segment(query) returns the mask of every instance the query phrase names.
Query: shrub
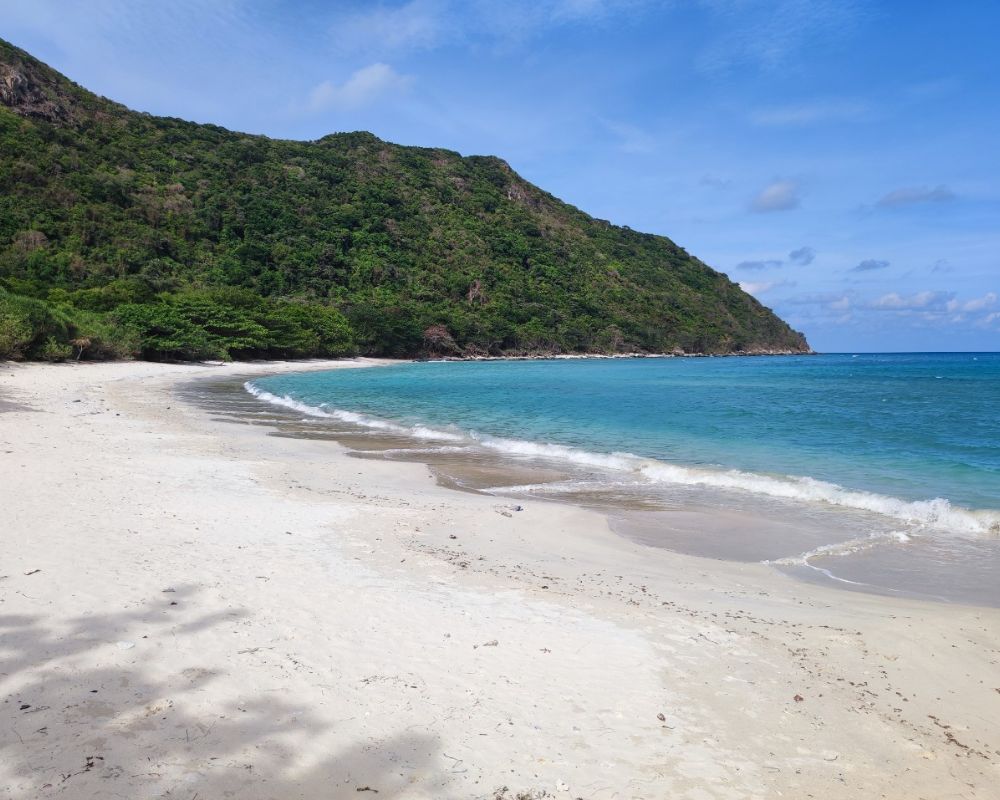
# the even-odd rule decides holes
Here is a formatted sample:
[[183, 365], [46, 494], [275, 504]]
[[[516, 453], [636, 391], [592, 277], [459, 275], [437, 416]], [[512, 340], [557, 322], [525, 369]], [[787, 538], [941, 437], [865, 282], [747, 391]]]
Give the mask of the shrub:
[[26, 347], [30, 344], [32, 337], [32, 332], [25, 316], [15, 313], [5, 301], [0, 296], [0, 359], [6, 360], [23, 358]]
[[11, 294], [0, 289], [0, 357], [10, 359], [41, 357], [49, 341], [65, 343], [69, 337], [68, 321], [64, 315], [55, 310], [45, 301]]
[[37, 349], [37, 357], [43, 360], [50, 361], [64, 361], [72, 355], [72, 347], [67, 343], [59, 342], [52, 335]]
[[182, 311], [168, 303], [161, 303], [146, 305], [131, 304], [120, 306], [113, 314], [113, 320], [119, 325], [135, 332], [141, 357], [152, 360], [194, 360], [224, 358], [229, 354], [218, 343], [211, 340], [206, 331], [186, 318]]

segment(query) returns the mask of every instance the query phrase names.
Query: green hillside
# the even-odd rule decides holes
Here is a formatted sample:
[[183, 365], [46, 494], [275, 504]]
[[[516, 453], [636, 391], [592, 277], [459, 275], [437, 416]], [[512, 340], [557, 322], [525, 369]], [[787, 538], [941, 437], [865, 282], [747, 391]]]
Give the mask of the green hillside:
[[313, 142], [281, 141], [135, 112], [86, 91], [24, 52], [0, 40], [0, 357], [57, 358], [82, 351], [84, 357], [180, 358], [336, 355], [355, 352], [384, 355], [647, 351], [662, 352], [808, 351], [805, 339], [733, 283], [663, 237], [643, 234], [593, 218], [524, 181], [501, 159], [389, 144], [368, 133], [334, 134]]

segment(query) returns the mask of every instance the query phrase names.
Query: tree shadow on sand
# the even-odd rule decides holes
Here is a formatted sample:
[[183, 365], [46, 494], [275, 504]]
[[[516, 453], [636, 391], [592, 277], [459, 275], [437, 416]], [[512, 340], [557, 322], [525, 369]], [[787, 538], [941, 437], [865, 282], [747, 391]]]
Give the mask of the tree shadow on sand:
[[[435, 736], [407, 732], [359, 741], [305, 763], [302, 752], [316, 753], [316, 740], [334, 732], [330, 722], [271, 687], [245, 687], [251, 700], [229, 703], [211, 699], [212, 684], [225, 676], [201, 668], [168, 674], [152, 659], [136, 658], [144, 640], [204, 631], [244, 615], [239, 611], [208, 615], [179, 626], [165, 608], [194, 594], [192, 589], [177, 588], [176, 601], [156, 600], [133, 610], [75, 618], [56, 629], [48, 628], [38, 616], [0, 614], [0, 796], [13, 798], [182, 798], [186, 800], [273, 798], [277, 800], [335, 800], [341, 798], [447, 797], [457, 777], [454, 763], [441, 762], [439, 742]], [[229, 687], [241, 677], [229, 674]]]

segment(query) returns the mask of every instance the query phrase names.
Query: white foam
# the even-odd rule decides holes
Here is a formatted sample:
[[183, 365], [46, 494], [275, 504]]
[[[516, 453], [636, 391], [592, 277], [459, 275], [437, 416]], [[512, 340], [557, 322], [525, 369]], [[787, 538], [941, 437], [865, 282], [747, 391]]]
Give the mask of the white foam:
[[314, 406], [300, 402], [286, 395], [279, 396], [261, 389], [248, 381], [243, 387], [253, 396], [265, 402], [294, 410], [312, 417], [335, 419], [368, 428], [420, 439], [447, 441], [465, 441], [463, 436], [423, 426], [407, 426], [383, 420], [358, 413], [336, 409], [328, 409], [323, 406]]
[[473, 432], [463, 435], [424, 426], [407, 426], [352, 412], [307, 405], [287, 396], [278, 396], [258, 388], [250, 381], [244, 385], [249, 393], [262, 400], [312, 416], [336, 419], [365, 427], [420, 439], [473, 443], [493, 451], [520, 458], [557, 460], [591, 468], [628, 473], [638, 479], [655, 483], [706, 488], [748, 493], [799, 502], [824, 504], [875, 513], [901, 522], [975, 536], [1000, 536], [1000, 510], [972, 510], [954, 506], [945, 498], [911, 501], [870, 492], [848, 489], [836, 484], [807, 477], [767, 475], [736, 470], [699, 468], [676, 465], [627, 453], [599, 453], [563, 445], [482, 435]]
[[640, 469], [652, 479], [672, 483], [742, 491], [783, 499], [821, 503], [872, 512], [910, 524], [923, 525], [976, 535], [1000, 535], [1000, 512], [968, 509], [953, 506], [947, 499], [939, 498], [922, 501], [908, 501], [894, 497], [850, 489], [831, 483], [807, 477], [787, 476], [771, 476], [734, 470], [712, 470], [682, 467], [656, 462], [648, 462]]
[[481, 445], [511, 455], [564, 460], [584, 466], [631, 472], [651, 482], [737, 491], [796, 501], [813, 502], [872, 512], [911, 524], [935, 527], [976, 535], [1000, 535], [1000, 512], [970, 510], [953, 506], [947, 499], [939, 498], [923, 501], [908, 501], [886, 495], [847, 489], [835, 484], [807, 477], [785, 476], [772, 476], [736, 470], [707, 469], [681, 466], [639, 457], [628, 453], [601, 454], [560, 445], [486, 437], [477, 437]]
[[437, 455], [464, 452], [468, 452], [468, 447], [464, 446], [446, 445], [445, 446], [429, 447], [403, 448], [389, 448], [378, 452], [383, 455], [412, 455], [416, 454], [431, 455]]
[[[761, 562], [765, 564], [780, 566], [802, 566], [822, 574], [833, 581], [850, 585], [874, 588], [884, 592], [905, 595], [910, 593], [903, 590], [849, 579], [836, 574], [830, 569], [811, 563], [812, 559], [828, 556], [844, 556], [882, 546], [909, 543], [913, 538], [901, 531], [884, 532], [819, 547], [798, 556]], [[924, 595], [947, 603], [948, 598], [938, 595]]]
[[912, 537], [901, 531], [894, 531], [882, 533], [874, 533], [866, 537], [860, 537], [853, 539], [821, 546], [797, 556], [761, 562], [767, 564], [785, 566], [807, 566], [828, 573], [828, 571], [814, 566], [810, 562], [813, 558], [844, 556], [869, 550], [879, 546], [891, 544], [905, 544], [912, 541]]
[[513, 495], [534, 494], [544, 495], [580, 492], [585, 491], [597, 491], [611, 487], [634, 486], [634, 484], [612, 483], [604, 481], [568, 479], [566, 480], [538, 483], [511, 485], [504, 485], [485, 487], [481, 491], [492, 494], [509, 494]]
[[616, 470], [634, 471], [638, 457], [628, 453], [619, 453], [603, 454], [562, 445], [479, 435], [473, 432], [471, 437], [484, 447], [507, 455], [568, 461], [579, 465]]

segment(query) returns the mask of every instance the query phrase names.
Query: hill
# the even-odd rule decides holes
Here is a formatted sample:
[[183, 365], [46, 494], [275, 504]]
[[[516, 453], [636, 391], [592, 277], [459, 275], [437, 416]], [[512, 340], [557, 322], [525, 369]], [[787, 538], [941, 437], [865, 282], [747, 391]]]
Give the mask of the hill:
[[334, 355], [352, 352], [396, 356], [432, 353], [457, 355], [635, 351], [664, 352], [809, 351], [805, 338], [729, 280], [666, 239], [597, 220], [528, 183], [499, 158], [390, 144], [367, 132], [333, 134], [312, 142], [282, 141], [136, 112], [92, 94], [24, 52], [0, 39], [0, 357], [114, 357], [181, 358]]

